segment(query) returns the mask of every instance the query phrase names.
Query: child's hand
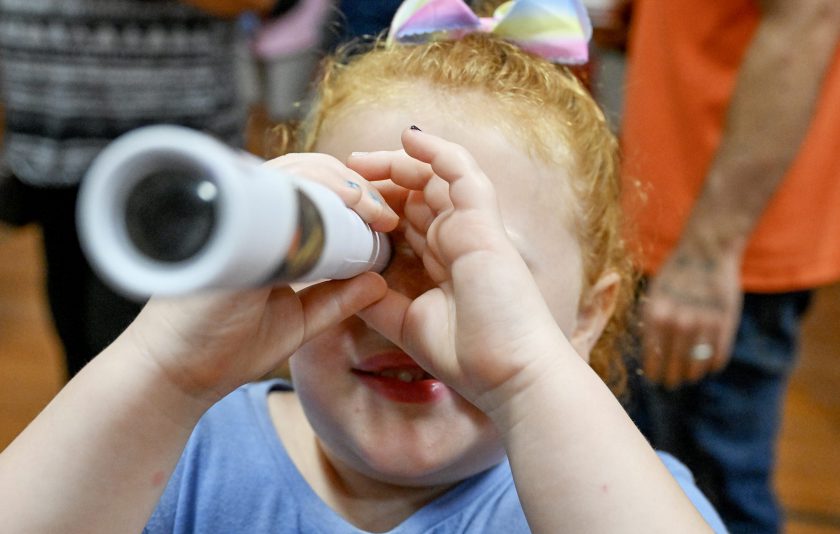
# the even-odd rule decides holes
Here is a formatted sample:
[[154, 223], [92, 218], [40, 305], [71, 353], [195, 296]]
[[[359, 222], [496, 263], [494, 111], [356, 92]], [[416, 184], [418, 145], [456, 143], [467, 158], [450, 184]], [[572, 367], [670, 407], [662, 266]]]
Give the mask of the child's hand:
[[391, 179], [394, 183], [412, 190], [401, 209], [408, 223], [404, 234], [437, 286], [413, 300], [390, 289], [386, 297], [359, 314], [367, 323], [403, 348], [434, 376], [457, 390], [460, 394], [486, 411], [493, 410], [538, 376], [548, 357], [556, 358], [557, 351], [569, 346], [551, 314], [527, 266], [507, 236], [492, 183], [464, 148], [423, 132], [408, 130], [401, 136], [405, 151], [381, 152], [352, 156], [347, 165], [371, 180]]
[[[244, 291], [216, 291], [175, 299], [153, 298], [120, 340], [134, 345], [161, 375], [189, 394], [213, 402], [245, 382], [257, 379], [280, 366], [302, 343], [382, 297], [387, 286], [378, 274], [366, 273], [352, 279], [319, 283], [296, 293], [288, 285], [260, 288]], [[270, 161], [267, 165], [323, 184], [337, 192], [344, 202], [377, 230], [388, 231], [396, 226], [398, 218], [366, 180], [334, 158], [320, 154], [293, 154]]]

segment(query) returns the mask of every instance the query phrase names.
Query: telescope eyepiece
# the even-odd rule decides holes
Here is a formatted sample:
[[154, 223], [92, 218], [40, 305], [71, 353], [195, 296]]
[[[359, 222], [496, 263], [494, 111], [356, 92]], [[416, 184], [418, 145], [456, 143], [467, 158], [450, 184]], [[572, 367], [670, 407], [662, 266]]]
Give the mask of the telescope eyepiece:
[[205, 172], [198, 168], [180, 169], [176, 168], [152, 172], [137, 181], [127, 194], [125, 202], [125, 224], [128, 237], [140, 252], [151, 259], [166, 263], [178, 263], [194, 257], [208, 244], [214, 232], [218, 218], [219, 191], [217, 185]]

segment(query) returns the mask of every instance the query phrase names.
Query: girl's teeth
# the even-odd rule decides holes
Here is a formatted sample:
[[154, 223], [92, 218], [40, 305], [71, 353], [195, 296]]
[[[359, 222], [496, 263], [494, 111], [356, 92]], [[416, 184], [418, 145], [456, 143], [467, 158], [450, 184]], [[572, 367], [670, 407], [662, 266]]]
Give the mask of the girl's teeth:
[[413, 380], [413, 375], [411, 372], [407, 371], [402, 371], [397, 374], [397, 379], [403, 382], [412, 382]]
[[408, 369], [389, 369], [376, 373], [380, 376], [391, 378], [407, 383], [424, 379], [425, 374], [422, 370]]

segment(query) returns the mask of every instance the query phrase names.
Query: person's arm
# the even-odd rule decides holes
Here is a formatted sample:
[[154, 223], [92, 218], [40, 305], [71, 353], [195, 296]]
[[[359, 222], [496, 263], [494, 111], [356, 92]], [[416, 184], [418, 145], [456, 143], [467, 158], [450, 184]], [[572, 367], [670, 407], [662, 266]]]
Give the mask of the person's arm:
[[121, 338], [97, 357], [67, 384], [50, 404], [0, 455], [0, 523], [11, 532], [33, 532], [102, 533], [115, 531], [140, 532], [161, 494], [195, 423], [212, 402], [195, 399], [159, 376], [125, 338]]
[[[744, 249], [751, 233], [795, 158], [809, 128], [825, 73], [836, 55], [840, 36], [840, 3], [835, 0], [759, 0], [762, 15], [760, 25], [743, 61], [728, 110], [722, 140], [676, 249], [651, 281], [644, 306], [644, 370], [650, 379], [671, 387], [688, 380], [697, 380], [709, 372], [722, 369], [727, 363], [741, 309], [740, 271]], [[708, 344], [711, 349], [710, 359], [691, 359], [691, 351], [697, 344]]]
[[600, 378], [573, 351], [558, 351], [547, 358], [552, 365], [531, 369], [531, 379], [512, 385], [515, 393], [504, 396], [510, 399], [489, 414], [502, 434], [519, 496], [532, 531], [536, 533], [571, 532], [673, 532], [690, 533], [711, 532], [710, 528]]
[[[0, 454], [0, 523], [4, 532], [51, 533], [83, 533], [140, 532], [148, 520], [198, 419], [212, 404], [243, 383], [256, 380], [278, 367], [305, 341], [382, 297], [387, 285], [377, 274], [365, 273], [355, 278], [316, 284], [296, 293], [288, 286], [267, 287], [238, 292], [218, 291], [176, 299], [152, 298], [129, 328], [67, 384], [37, 418]], [[390, 231], [397, 223], [397, 215], [364, 192], [364, 180], [338, 163], [310, 154], [280, 157], [286, 164], [272, 163], [300, 176], [320, 177], [323, 184], [336, 186], [341, 197], [378, 231]], [[349, 178], [362, 188], [342, 187]], [[306, 170], [315, 170], [317, 176], [307, 175]]]
[[271, 11], [278, 2], [282, 2], [285, 0], [180, 0], [183, 2], [194, 6], [214, 15], [225, 18], [229, 18], [234, 17], [244, 12], [251, 11], [261, 14], [265, 14]]

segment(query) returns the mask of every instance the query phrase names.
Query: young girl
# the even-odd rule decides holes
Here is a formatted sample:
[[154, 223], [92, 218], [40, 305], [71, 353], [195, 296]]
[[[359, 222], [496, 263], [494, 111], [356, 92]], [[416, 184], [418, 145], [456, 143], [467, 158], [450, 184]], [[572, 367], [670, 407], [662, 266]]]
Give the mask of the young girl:
[[[495, 35], [479, 32], [461, 38], [416, 45], [380, 46], [368, 53], [328, 66], [316, 105], [302, 133], [303, 149], [317, 154], [290, 154], [270, 164], [329, 185], [376, 230], [391, 232], [395, 253], [386, 272], [318, 284], [296, 292], [287, 286], [204, 294], [178, 300], [153, 299], [127, 331], [78, 375], [0, 457], [0, 523], [9, 532], [138, 532], [147, 524], [147, 532], [553, 532], [699, 532], [722, 527], [682, 466], [650, 449], [603, 381], [620, 389], [622, 376], [615, 342], [630, 290], [629, 270], [620, 239], [616, 143], [592, 99], [569, 72]], [[293, 381], [252, 382], [288, 360]]]

